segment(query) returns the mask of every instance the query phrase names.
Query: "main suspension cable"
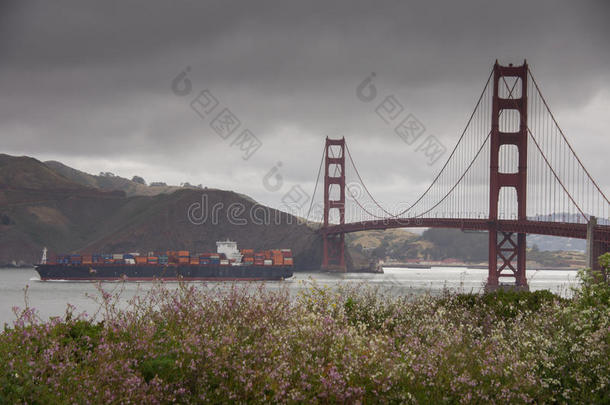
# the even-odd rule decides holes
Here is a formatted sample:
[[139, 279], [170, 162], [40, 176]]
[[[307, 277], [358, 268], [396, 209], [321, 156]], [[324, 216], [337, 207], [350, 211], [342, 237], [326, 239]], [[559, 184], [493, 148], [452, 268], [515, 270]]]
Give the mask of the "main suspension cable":
[[[480, 95], [473, 111], [461, 135], [451, 153], [443, 166], [433, 181], [423, 194], [410, 206], [397, 214], [391, 214], [380, 205], [371, 195], [359, 174], [348, 148], [348, 154], [354, 168], [359, 179], [367, 193], [380, 209], [392, 218], [396, 218], [403, 215], [414, 207], [423, 199], [436, 183], [448, 165], [465, 135], [477, 111], [485, 93], [488, 87], [493, 74], [493, 69], [492, 69], [487, 79], [483, 89]], [[377, 218], [383, 218], [382, 216]], [[454, 186], [452, 190], [456, 187]]]
[[557, 128], [562, 136], [568, 147], [573, 154], [583, 170], [589, 178], [589, 179], [597, 189], [608, 205], [610, 202], [601, 189], [589, 173], [580, 159], [574, 150], [571, 145], [557, 121], [549, 106], [540, 89], [532, 73], [528, 67], [528, 72], [544, 105], [551, 117]]

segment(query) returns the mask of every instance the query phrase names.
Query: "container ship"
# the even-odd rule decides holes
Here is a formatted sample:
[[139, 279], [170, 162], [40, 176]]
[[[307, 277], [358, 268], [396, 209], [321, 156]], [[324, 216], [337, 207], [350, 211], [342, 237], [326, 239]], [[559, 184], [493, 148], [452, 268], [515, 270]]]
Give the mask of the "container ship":
[[132, 281], [169, 280], [206, 280], [217, 281], [240, 280], [281, 280], [293, 276], [293, 257], [290, 249], [269, 250], [257, 252], [252, 249], [238, 249], [236, 241], [217, 241], [217, 252], [195, 254], [188, 251], [168, 251], [163, 254], [150, 253], [143, 255], [136, 253], [77, 255], [60, 255], [47, 259], [46, 248], [43, 252], [41, 264], [35, 266], [41, 280], [122, 280]]

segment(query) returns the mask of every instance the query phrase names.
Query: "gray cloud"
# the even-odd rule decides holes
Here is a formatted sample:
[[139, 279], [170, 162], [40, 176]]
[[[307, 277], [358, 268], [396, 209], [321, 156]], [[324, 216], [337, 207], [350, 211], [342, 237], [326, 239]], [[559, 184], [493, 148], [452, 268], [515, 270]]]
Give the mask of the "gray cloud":
[[[607, 2], [495, 2], [485, 1], [451, 2], [344, 1], [326, 2], [139, 1], [117, 2], [57, 1], [6, 1], [0, 13], [0, 138], [3, 152], [58, 159], [86, 171], [113, 170], [125, 176], [140, 174], [149, 180], [184, 181], [243, 191], [262, 201], [276, 204], [282, 194], [265, 191], [259, 178], [280, 160], [287, 185], [298, 183], [312, 190], [325, 136], [347, 136], [364, 178], [387, 200], [404, 200], [417, 196], [441, 166], [430, 166], [376, 117], [371, 107], [355, 98], [355, 87], [373, 71], [381, 90], [392, 93], [449, 147], [457, 140], [495, 59], [517, 63], [527, 58], [561, 124], [606, 191], [610, 184], [603, 176], [610, 100], [610, 55], [608, 51], [610, 7]], [[189, 108], [188, 99], [176, 97], [170, 90], [171, 80], [188, 65], [195, 92], [207, 88], [263, 141], [263, 148], [248, 161], [242, 161], [240, 152], [221, 139]], [[396, 189], [405, 190], [405, 195], [396, 196]]]

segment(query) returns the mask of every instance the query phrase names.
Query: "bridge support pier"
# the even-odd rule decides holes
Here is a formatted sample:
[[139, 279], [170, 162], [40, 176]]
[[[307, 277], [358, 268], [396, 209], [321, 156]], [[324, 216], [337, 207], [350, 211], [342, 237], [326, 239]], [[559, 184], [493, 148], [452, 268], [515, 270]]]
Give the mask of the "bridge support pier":
[[[331, 139], [327, 137], [325, 147], [325, 165], [324, 188], [324, 228], [329, 227], [331, 210], [338, 210], [338, 217], [339, 225], [345, 225], [345, 139]], [[345, 247], [344, 234], [329, 235], [323, 232], [323, 255], [321, 269], [330, 271], [346, 272], [345, 251]]]
[[[492, 109], [490, 143], [490, 183], [489, 234], [489, 261], [487, 289], [492, 290], [501, 287], [500, 278], [514, 278], [514, 283], [511, 287], [521, 289], [527, 289], [526, 269], [526, 234], [505, 232], [500, 228], [498, 212], [500, 190], [507, 187], [515, 188], [517, 199], [518, 220], [527, 221], [526, 205], [528, 128], [527, 119], [527, 90], [528, 68], [526, 62], [521, 66], [500, 66], [496, 60], [494, 67], [494, 81]], [[517, 172], [501, 172], [500, 167], [505, 168], [509, 162], [504, 162], [500, 165], [500, 154], [502, 146], [515, 146], [518, 152]], [[512, 94], [513, 89], [507, 89], [508, 93], [506, 98], [499, 97], [499, 86], [508, 86], [504, 77], [510, 77], [520, 80], [520, 98], [515, 98]], [[508, 119], [516, 114], [501, 114], [506, 111], [518, 114], [518, 130], [514, 131], [516, 124]], [[500, 127], [501, 117], [503, 125]], [[507, 154], [502, 157], [506, 158]]]
[[[599, 234], [596, 239], [597, 218], [595, 216], [591, 216], [587, 225], [586, 254], [586, 267], [595, 271], [606, 271], [600, 267], [599, 257], [605, 253], [610, 251], [610, 243], [599, 240]], [[608, 275], [603, 273], [604, 278], [607, 279]]]
[[586, 255], [586, 267], [593, 270], [600, 270], [598, 258], [602, 253], [599, 252], [600, 248], [599, 244], [595, 244], [594, 235], [595, 228], [597, 224], [597, 217], [591, 216], [587, 224]]
[[[500, 231], [495, 227], [489, 231], [489, 270], [486, 290], [493, 291], [499, 288], [508, 288], [522, 290], [528, 290], [525, 262], [526, 256], [526, 234]], [[515, 282], [514, 285], [508, 284], [500, 284], [500, 278], [514, 278]]]
[[323, 255], [322, 270], [341, 272], [346, 272], [345, 253], [345, 249], [344, 234], [340, 234], [336, 235], [323, 235]]

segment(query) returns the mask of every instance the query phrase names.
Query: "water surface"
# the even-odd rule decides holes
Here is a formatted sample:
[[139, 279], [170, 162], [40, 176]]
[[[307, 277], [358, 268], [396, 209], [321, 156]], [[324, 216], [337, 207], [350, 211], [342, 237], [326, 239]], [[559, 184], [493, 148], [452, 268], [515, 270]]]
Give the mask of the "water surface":
[[[436, 268], [430, 269], [384, 268], [385, 274], [347, 273], [298, 272], [292, 279], [276, 282], [263, 282], [266, 289], [276, 289], [287, 288], [292, 294], [314, 282], [333, 288], [341, 284], [353, 285], [364, 284], [376, 286], [395, 294], [406, 294], [439, 293], [445, 288], [467, 292], [480, 292], [484, 286], [488, 271], [484, 269], [452, 268]], [[0, 326], [6, 323], [11, 324], [15, 317], [12, 308], [16, 306], [21, 308], [25, 307], [26, 296], [29, 306], [35, 308], [43, 319], [64, 314], [68, 303], [76, 307], [75, 313], [86, 312], [91, 316], [101, 307], [93, 297], [99, 297], [98, 284], [94, 282], [40, 281], [35, 269], [0, 269]], [[528, 282], [531, 290], [547, 289], [564, 296], [570, 295], [570, 288], [577, 286], [577, 272], [573, 270], [528, 270]], [[105, 282], [100, 284], [105, 291], [120, 291], [123, 304], [136, 294], [141, 294], [150, 289], [154, 283], [148, 282]], [[227, 286], [231, 284], [214, 282], [194, 283], [209, 286]], [[250, 282], [247, 285], [258, 286], [261, 282]], [[171, 288], [175, 288], [178, 283], [166, 283]]]

